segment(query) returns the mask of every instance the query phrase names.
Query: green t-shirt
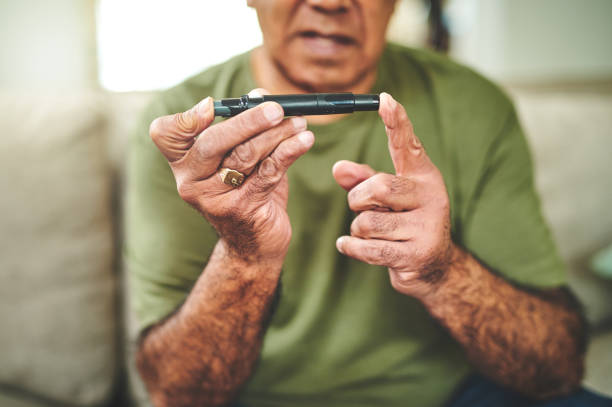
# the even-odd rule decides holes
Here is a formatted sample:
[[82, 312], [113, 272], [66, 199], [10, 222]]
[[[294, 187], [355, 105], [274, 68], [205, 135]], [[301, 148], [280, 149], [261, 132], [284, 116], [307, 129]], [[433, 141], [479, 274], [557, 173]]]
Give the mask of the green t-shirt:
[[[337, 253], [334, 240], [347, 233], [354, 215], [349, 211], [345, 193], [331, 176], [332, 165], [341, 158], [371, 165], [376, 170], [393, 173], [384, 127], [376, 112], [356, 113], [326, 126], [309, 126], [317, 138], [313, 148], [289, 169], [289, 214], [294, 234], [282, 272], [282, 296], [264, 340], [260, 361], [239, 399], [250, 406], [440, 406], [471, 370], [462, 351], [445, 330], [434, 321], [419, 302], [392, 290], [386, 269], [361, 263]], [[511, 281], [536, 287], [561, 286], [565, 281], [564, 268], [543, 218], [533, 182], [532, 165], [527, 146], [511, 102], [496, 86], [469, 70], [433, 53], [388, 45], [380, 61], [377, 81], [371, 93], [388, 92], [404, 105], [427, 152], [443, 174], [450, 198], [453, 238], [495, 272]], [[247, 53], [210, 69], [161, 94], [145, 113], [141, 126], [132, 138], [126, 212], [126, 261], [131, 280], [131, 297], [142, 328], [158, 321], [181, 305], [202, 271], [218, 237], [207, 221], [178, 197], [171, 169], [148, 137], [148, 125], [155, 117], [186, 110], [209, 94], [215, 98], [239, 96], [256, 87]]]

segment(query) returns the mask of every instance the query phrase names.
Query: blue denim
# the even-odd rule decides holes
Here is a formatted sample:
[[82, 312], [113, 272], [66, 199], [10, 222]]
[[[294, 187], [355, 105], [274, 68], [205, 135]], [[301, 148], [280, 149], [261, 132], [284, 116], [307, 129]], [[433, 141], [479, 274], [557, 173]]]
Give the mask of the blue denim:
[[[530, 400], [516, 393], [501, 387], [479, 375], [474, 375], [468, 379], [455, 395], [444, 407], [612, 407], [612, 399], [607, 397], [602, 396], [582, 388], [571, 395], [556, 399], [542, 402]], [[236, 403], [231, 405], [231, 407], [247, 407], [246, 404]], [[405, 405], [410, 406], [410, 402]]]
[[447, 407], [487, 407], [491, 406], [498, 407], [576, 407], [580, 406], [597, 407], [612, 407], [612, 399], [597, 394], [582, 388], [576, 392], [568, 396], [546, 401], [536, 401], [530, 400], [518, 394], [503, 388], [488, 380], [480, 376], [475, 375], [469, 378], [466, 382], [446, 406]]

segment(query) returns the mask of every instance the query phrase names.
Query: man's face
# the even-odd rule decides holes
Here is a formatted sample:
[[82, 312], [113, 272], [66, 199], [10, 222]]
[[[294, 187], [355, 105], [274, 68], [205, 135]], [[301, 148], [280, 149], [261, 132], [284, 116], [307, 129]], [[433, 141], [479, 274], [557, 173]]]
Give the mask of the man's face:
[[305, 89], [312, 91], [330, 91], [350, 88], [372, 72], [384, 47], [387, 24], [394, 8], [395, 0], [248, 0], [248, 4], [256, 9], [263, 34], [265, 51], [287, 79]]

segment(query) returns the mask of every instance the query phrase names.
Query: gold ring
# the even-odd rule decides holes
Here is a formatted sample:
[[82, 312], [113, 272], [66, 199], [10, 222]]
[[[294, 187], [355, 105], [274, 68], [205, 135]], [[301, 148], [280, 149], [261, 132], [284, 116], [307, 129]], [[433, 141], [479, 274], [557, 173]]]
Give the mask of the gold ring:
[[221, 168], [219, 171], [219, 175], [221, 178], [222, 182], [235, 188], [240, 187], [244, 181], [245, 175], [239, 171], [228, 168]]

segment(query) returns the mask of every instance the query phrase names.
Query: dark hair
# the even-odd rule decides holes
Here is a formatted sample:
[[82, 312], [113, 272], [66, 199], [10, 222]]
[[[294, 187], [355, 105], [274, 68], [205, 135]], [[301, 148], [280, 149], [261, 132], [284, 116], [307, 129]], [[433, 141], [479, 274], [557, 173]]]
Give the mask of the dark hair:
[[445, 0], [424, 0], [425, 4], [429, 7], [428, 26], [429, 24], [428, 44], [431, 48], [444, 53], [448, 52], [450, 45], [450, 40], [449, 31], [445, 19], [443, 11]]

